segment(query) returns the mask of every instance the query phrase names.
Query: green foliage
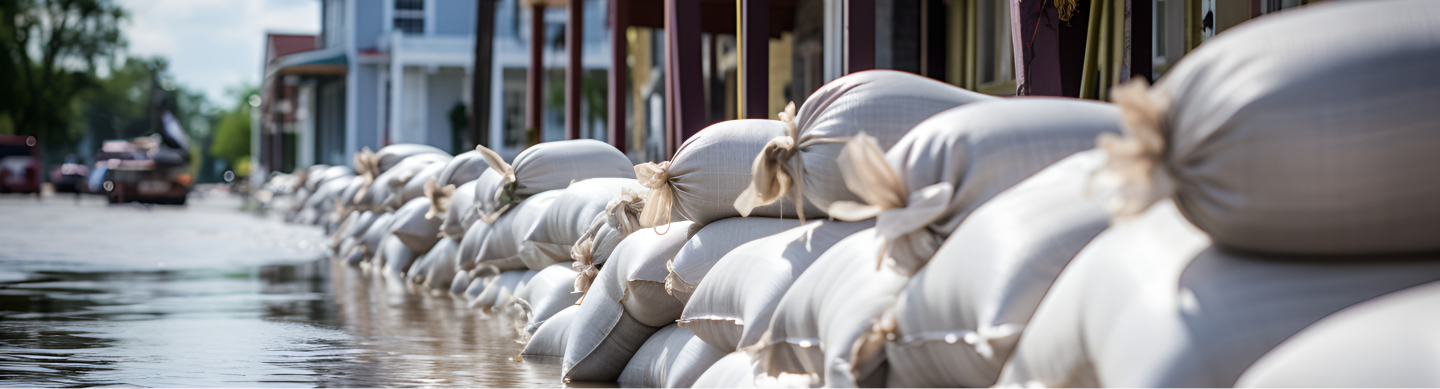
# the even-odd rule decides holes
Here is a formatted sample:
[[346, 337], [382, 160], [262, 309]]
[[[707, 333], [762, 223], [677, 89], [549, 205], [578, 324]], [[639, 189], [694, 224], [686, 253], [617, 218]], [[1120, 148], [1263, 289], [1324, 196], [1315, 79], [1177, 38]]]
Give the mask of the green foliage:
[[[248, 103], [249, 97], [258, 93], [258, 89], [251, 86], [244, 86], [230, 91], [236, 100], [231, 109], [220, 114], [219, 122], [215, 127], [213, 141], [210, 148], [210, 152], [214, 157], [224, 159], [232, 170], [240, 171], [243, 164], [248, 164], [250, 154], [251, 132], [251, 107]], [[242, 167], [248, 169], [248, 166]]]
[[108, 0], [0, 0], [0, 54], [6, 57], [0, 68], [0, 94], [6, 97], [0, 101], [0, 110], [7, 111], [15, 133], [36, 136], [42, 140], [69, 141], [79, 138], [86, 128], [80, 120], [81, 105], [78, 99], [83, 92], [99, 87], [100, 83], [95, 76], [98, 62], [114, 62], [115, 54], [125, 46], [119, 26], [126, 16], [120, 7]]

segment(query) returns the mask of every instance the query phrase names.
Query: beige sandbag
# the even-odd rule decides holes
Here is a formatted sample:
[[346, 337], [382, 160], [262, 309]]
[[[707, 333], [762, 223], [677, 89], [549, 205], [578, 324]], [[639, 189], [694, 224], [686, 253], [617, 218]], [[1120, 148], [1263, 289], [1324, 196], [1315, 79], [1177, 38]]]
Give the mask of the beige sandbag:
[[686, 304], [679, 323], [718, 350], [728, 352], [755, 344], [760, 340], [780, 299], [793, 282], [812, 262], [833, 245], [851, 234], [874, 226], [873, 221], [851, 222], [813, 221], [803, 226], [749, 242], [729, 252], [710, 270]]
[[911, 279], [871, 338], [885, 343], [882, 357], [889, 360], [888, 386], [909, 387], [986, 387], [994, 385], [1004, 361], [1008, 359], [1042, 297], [1076, 253], [1110, 224], [1102, 186], [1090, 184], [1090, 180], [1107, 159], [1102, 150], [1088, 150], [1066, 158], [998, 195], [975, 210], [944, 243], [926, 266]]
[[525, 251], [522, 242], [527, 233], [544, 214], [561, 192], [557, 191], [550, 191], [533, 196], [521, 202], [492, 223], [491, 230], [481, 245], [477, 260], [478, 265], [492, 265], [504, 270], [520, 269], [541, 270], [554, 262], [545, 260], [533, 254], [533, 249]]
[[1001, 373], [999, 386], [1228, 387], [1257, 359], [1304, 328], [1344, 308], [1397, 290], [1440, 280], [1440, 256], [1368, 257], [1349, 258], [1297, 256], [1271, 257], [1237, 253], [1217, 248], [1204, 232], [1188, 222], [1172, 200], [1163, 200], [1133, 219], [1116, 224], [1100, 234], [1077, 255], [1045, 295]]
[[665, 281], [666, 290], [683, 303], [688, 302], [692, 293], [712, 267], [733, 249], [751, 241], [802, 226], [798, 219], [760, 218], [741, 218], [737, 217], [719, 220], [705, 225], [688, 240], [684, 246], [667, 265], [669, 273]]
[[484, 171], [488, 169], [488, 165], [481, 153], [473, 150], [454, 156], [436, 176], [437, 185], [443, 187], [449, 185], [461, 186], [477, 179]]
[[1226, 31], [1190, 53], [1148, 91], [1141, 81], [1111, 93], [1126, 116], [1126, 138], [1110, 137], [1101, 144], [1111, 151], [1114, 168], [1128, 183], [1127, 199], [1117, 211], [1122, 216], [1137, 213], [1153, 202], [1173, 194], [1185, 215], [1221, 246], [1241, 250], [1282, 254], [1368, 254], [1440, 251], [1440, 245], [1440, 163], [1434, 151], [1440, 146], [1440, 110], [1435, 109], [1440, 83], [1433, 73], [1440, 65], [1440, 2], [1425, 0], [1386, 0], [1325, 3], [1267, 16]]
[[[752, 161], [771, 139], [784, 135], [785, 123], [773, 120], [732, 120], [711, 125], [685, 141], [670, 161], [634, 165], [634, 172], [641, 184], [650, 189], [645, 198], [641, 221], [642, 225], [664, 225], [671, 222], [671, 215], [677, 213], [688, 220], [703, 224], [726, 218], [741, 216], [733, 205], [736, 198], [749, 186]], [[750, 212], [751, 216], [796, 218], [796, 208], [790, 200], [783, 199], [776, 203], [756, 208]], [[806, 216], [823, 217], [825, 213], [817, 209], [806, 209]]]
[[742, 350], [728, 354], [713, 364], [693, 383], [694, 388], [807, 388], [816, 386], [808, 376], [785, 374], [779, 377], [772, 377], [756, 373], [756, 366], [751, 355]]
[[[670, 297], [664, 293], [663, 287], [638, 290], [628, 290], [628, 277], [632, 272], [632, 262], [636, 262], [637, 269], [645, 265], [660, 266], [678, 250], [688, 236], [690, 222], [678, 222], [660, 228], [669, 232], [662, 235], [651, 229], [643, 229], [628, 236], [622, 241], [582, 299], [575, 321], [584, 325], [572, 326], [562, 367], [562, 379], [574, 381], [615, 381], [633, 355], [660, 326], [647, 325], [627, 310], [626, 300], [633, 298], [648, 302]], [[679, 305], [678, 301], [655, 308], [672, 308]], [[636, 312], [653, 320], [653, 312]]]
[[[477, 282], [481, 284], [481, 291], [470, 300], [469, 308], [490, 312], [504, 297], [513, 296], [514, 292], [523, 286], [539, 272], [531, 270], [496, 271], [493, 267], [486, 267], [487, 271], [479, 271], [472, 275], [472, 286]], [[467, 289], [467, 295], [471, 293]]]
[[405, 182], [425, 168], [433, 164], [443, 163], [449, 160], [449, 156], [434, 154], [422, 154], [404, 160], [385, 171], [371, 178], [366, 188], [357, 192], [355, 200], [357, 209], [380, 211], [391, 210], [395, 208], [386, 208], [386, 202]]
[[969, 91], [932, 79], [910, 73], [879, 69], [852, 73], [829, 82], [811, 95], [797, 114], [793, 102], [779, 116], [786, 125], [785, 134], [769, 141], [761, 152], [753, 159], [751, 184], [747, 190], [735, 199], [734, 204], [741, 215], [747, 215], [753, 207], [769, 204], [788, 195], [798, 203], [800, 194], [819, 209], [828, 209], [833, 201], [861, 201], [846, 186], [836, 161], [845, 141], [862, 132], [874, 137], [882, 150], [887, 150], [918, 123], [940, 112], [969, 103], [998, 99], [992, 96]]
[[[474, 207], [474, 193], [475, 183], [471, 182], [460, 186], [453, 191], [445, 194], [449, 199], [448, 203], [441, 201], [443, 208], [442, 220], [440, 230], [442, 234], [458, 242], [462, 242], [468, 231], [468, 227], [474, 224], [479, 219]], [[431, 195], [432, 203], [432, 209], [436, 208], [435, 204], [438, 196]]]
[[540, 271], [514, 293], [525, 320], [524, 333], [532, 334], [542, 325], [554, 315], [567, 307], [574, 306], [582, 295], [573, 292], [572, 284], [577, 272], [571, 269], [569, 264], [554, 264]]
[[425, 218], [430, 206], [429, 198], [419, 197], [412, 200], [396, 211], [394, 219], [390, 227], [391, 233], [397, 237], [414, 252], [422, 254], [429, 251], [440, 238], [439, 231], [440, 221]]
[[1236, 387], [1440, 387], [1440, 376], [1435, 368], [1440, 365], [1440, 338], [1436, 331], [1440, 324], [1440, 283], [1430, 283], [1397, 292], [1345, 309], [1312, 325], [1289, 339], [1261, 358], [1240, 377]]
[[692, 222], [682, 221], [658, 228], [643, 229], [628, 236], [617, 248], [613, 255], [625, 257], [623, 261], [617, 261], [614, 265], [620, 267], [624, 290], [621, 302], [627, 313], [637, 321], [650, 327], [662, 327], [675, 322], [679, 317], [685, 305], [665, 290], [665, 282], [668, 275], [667, 265], [700, 227]]
[[361, 175], [357, 175], [350, 178], [346, 187], [341, 193], [339, 197], [335, 199], [336, 203], [335, 208], [338, 216], [346, 216], [360, 209], [356, 202], [357, 200], [356, 195], [362, 188], [366, 188], [371, 179]]
[[727, 355], [710, 346], [694, 336], [690, 331], [671, 323], [662, 328], [648, 339], [625, 367], [617, 382], [623, 387], [675, 388], [689, 388], [711, 365]]
[[633, 191], [622, 190], [620, 194], [611, 198], [603, 210], [592, 219], [588, 228], [571, 248], [570, 255], [574, 262], [571, 266], [579, 273], [575, 281], [574, 290], [582, 293], [588, 290], [594, 279], [598, 274], [598, 267], [604, 264], [621, 241], [630, 234], [642, 228], [638, 218], [644, 205], [639, 194]]
[[491, 169], [500, 175], [498, 180], [480, 180], [477, 189], [477, 204], [483, 220], [493, 221], [515, 203], [526, 198], [546, 191], [564, 189], [573, 182], [594, 178], [635, 178], [629, 158], [615, 148], [603, 142], [587, 139], [545, 142], [526, 149], [516, 156], [513, 165], [505, 162], [498, 154], [483, 146], [476, 146]]
[[841, 220], [859, 220], [875, 218], [877, 231], [886, 241], [885, 259], [895, 261], [902, 273], [913, 274], [928, 261], [943, 241], [976, 208], [992, 197], [1045, 167], [1076, 152], [1093, 148], [1098, 134], [1119, 131], [1118, 109], [1106, 103], [1063, 98], [1023, 98], [974, 103], [938, 114], [921, 123], [887, 152], [883, 152], [874, 139], [862, 134], [846, 144], [839, 161], [847, 186], [865, 202], [837, 201], [830, 206], [830, 215]]
[[556, 313], [537, 328], [521, 352], [521, 356], [527, 358], [535, 358], [558, 359], [564, 357], [564, 352], [571, 326], [578, 311], [579, 306], [571, 305]]
[[610, 202], [628, 192], [631, 199], [646, 191], [636, 180], [628, 178], [596, 178], [575, 182], [559, 192], [553, 204], [535, 222], [533, 227], [524, 235], [522, 244], [533, 250], [543, 262], [559, 263], [572, 261], [571, 252], [573, 247], [592, 226], [597, 215], [604, 211]]
[[409, 177], [392, 177], [390, 195], [383, 204], [387, 208], [397, 209], [413, 199], [426, 196], [425, 184], [433, 182], [436, 176], [447, 164], [442, 162], [434, 162], [421, 169]]

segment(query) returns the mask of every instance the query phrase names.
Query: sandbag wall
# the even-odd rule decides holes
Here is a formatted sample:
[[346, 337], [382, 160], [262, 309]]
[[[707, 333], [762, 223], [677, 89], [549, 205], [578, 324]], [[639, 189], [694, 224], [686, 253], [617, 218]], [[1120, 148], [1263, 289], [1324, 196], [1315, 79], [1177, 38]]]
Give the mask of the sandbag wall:
[[[559, 360], [566, 382], [600, 381], [632, 386], [830, 386], [966, 387], [973, 386], [1220, 386], [1306, 383], [1314, 365], [1356, 360], [1340, 351], [1344, 326], [1376, 326], [1402, 319], [1402, 310], [1385, 306], [1366, 309], [1367, 300], [1419, 286], [1430, 297], [1440, 278], [1440, 153], [1439, 84], [1427, 75], [1440, 66], [1440, 31], [1440, 4], [1422, 0], [1318, 4], [1257, 20], [1222, 33], [1179, 62], [1153, 88], [1138, 80], [1116, 89], [1113, 102], [1033, 97], [996, 99], [908, 73], [876, 69], [840, 77], [776, 120], [735, 120], [713, 124], [685, 142], [670, 161], [637, 165], [605, 143], [589, 140], [549, 142], [525, 150], [509, 162], [485, 148], [455, 156], [421, 145], [394, 145], [357, 154], [353, 167], [315, 166], [269, 180], [265, 204], [289, 221], [325, 226], [334, 259], [420, 293], [459, 299], [508, 323], [525, 344], [520, 360]], [[1329, 371], [1326, 378], [1357, 385], [1424, 382], [1424, 371], [1387, 382], [1354, 369]], [[1436, 352], [1435, 344], [1394, 342], [1415, 353]], [[1316, 333], [1282, 344], [1315, 323]], [[1316, 324], [1343, 310], [1335, 325]], [[1394, 326], [1415, 334], [1424, 326]]]

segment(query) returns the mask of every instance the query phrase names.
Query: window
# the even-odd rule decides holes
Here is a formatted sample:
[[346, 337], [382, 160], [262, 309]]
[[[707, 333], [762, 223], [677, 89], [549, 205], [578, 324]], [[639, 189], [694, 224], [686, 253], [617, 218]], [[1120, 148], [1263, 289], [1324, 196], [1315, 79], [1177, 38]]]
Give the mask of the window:
[[395, 5], [393, 21], [393, 28], [406, 34], [423, 34], [425, 31], [425, 0], [395, 0]]

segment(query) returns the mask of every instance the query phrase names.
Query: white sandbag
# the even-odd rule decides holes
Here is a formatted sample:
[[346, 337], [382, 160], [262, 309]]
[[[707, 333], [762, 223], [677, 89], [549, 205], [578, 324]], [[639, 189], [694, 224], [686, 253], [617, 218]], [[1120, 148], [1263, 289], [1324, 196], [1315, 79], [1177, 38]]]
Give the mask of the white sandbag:
[[619, 266], [624, 290], [621, 302], [627, 313], [637, 321], [650, 327], [662, 327], [676, 322], [684, 308], [684, 303], [668, 293], [665, 288], [665, 282], [669, 273], [667, 266], [698, 229], [699, 225], [686, 221], [681, 221], [657, 228], [639, 230], [626, 237], [612, 254], [625, 260], [615, 262], [613, 266]]
[[778, 302], [795, 279], [800, 276], [811, 263], [833, 245], [852, 234], [875, 225], [873, 221], [851, 222], [813, 221], [803, 226], [749, 242], [729, 252], [710, 270], [687, 302], [679, 323], [718, 350], [729, 352], [756, 344], [764, 333]]
[[571, 326], [580, 307], [572, 305], [554, 314], [536, 329], [521, 352], [521, 357], [532, 358], [536, 357], [560, 359], [564, 357], [564, 352]]
[[[663, 287], [633, 291], [627, 289], [627, 279], [632, 271], [632, 263], [663, 266], [667, 254], [672, 256], [686, 240], [691, 222], [679, 222], [659, 228], [669, 230], [665, 235], [658, 234], [654, 229], [643, 229], [631, 234], [622, 241], [582, 299], [576, 322], [585, 324], [572, 327], [562, 368], [562, 378], [574, 381], [615, 381], [633, 355], [660, 326], [650, 325], [640, 321], [627, 310], [626, 299], [637, 298], [644, 301], [663, 301], [670, 296], [664, 293]], [[673, 311], [679, 304], [676, 300], [674, 304], [662, 305]], [[650, 320], [655, 312], [642, 311]], [[644, 296], [631, 296], [638, 293]]]
[[332, 236], [331, 248], [334, 249], [339, 247], [344, 240], [349, 239], [358, 239], [374, 222], [376, 218], [376, 213], [369, 211], [359, 212], [350, 213], [340, 227]]
[[683, 303], [687, 303], [695, 289], [714, 265], [733, 249], [751, 241], [782, 232], [803, 225], [796, 219], [762, 218], [761, 217], [743, 218], [736, 217], [716, 221], [705, 225], [688, 240], [684, 246], [667, 266], [669, 273], [665, 281], [666, 291]]
[[1120, 125], [1119, 111], [1115, 106], [1099, 102], [1057, 98], [1024, 98], [973, 103], [938, 114], [921, 123], [886, 153], [868, 136], [856, 136], [842, 151], [839, 163], [849, 189], [865, 202], [838, 201], [831, 205], [830, 215], [841, 220], [859, 220], [877, 218], [877, 232], [887, 241], [885, 259], [895, 261], [901, 271], [912, 275], [930, 259], [943, 241], [976, 208], [992, 197], [1047, 166], [1076, 152], [1093, 148], [1098, 134], [1118, 132]]
[[1440, 147], [1440, 112], [1434, 103], [1440, 95], [1440, 79], [1433, 76], [1440, 63], [1440, 2], [1425, 0], [1330, 2], [1266, 16], [1224, 32], [1190, 53], [1147, 92], [1140, 81], [1111, 93], [1127, 117], [1126, 138], [1113, 137], [1101, 144], [1112, 150], [1113, 164], [1130, 185], [1121, 214], [1134, 214], [1156, 200], [1174, 195], [1186, 216], [1222, 246], [1240, 250], [1281, 254], [1372, 254], [1438, 251], [1440, 241], [1440, 160], [1434, 151]]
[[596, 178], [576, 182], [560, 191], [554, 203], [535, 223], [533, 227], [523, 238], [523, 245], [527, 245], [545, 262], [568, 262], [573, 260], [571, 253], [573, 247], [592, 226], [595, 222], [597, 215], [606, 210], [611, 201], [627, 193], [630, 199], [647, 192], [636, 180], [628, 178]]
[[356, 206], [367, 210], [382, 211], [395, 208], [386, 208], [386, 202], [394, 192], [398, 192], [405, 182], [425, 168], [433, 164], [442, 163], [448, 160], [448, 156], [432, 154], [422, 154], [402, 161], [390, 169], [373, 177], [367, 187], [356, 194]]
[[394, 235], [389, 235], [383, 239], [380, 248], [376, 261], [377, 265], [383, 266], [382, 274], [389, 279], [402, 280], [413, 262], [420, 255], [408, 247]]
[[[670, 161], [635, 165], [634, 172], [641, 184], [650, 189], [644, 200], [645, 206], [640, 219], [643, 226], [670, 224], [672, 214], [678, 214], [688, 220], [703, 224], [726, 218], [742, 216], [734, 207], [735, 199], [751, 184], [750, 173], [753, 159], [771, 139], [785, 134], [786, 123], [774, 120], [732, 120], [714, 124], [693, 135], [682, 144]], [[750, 216], [797, 218], [796, 207], [789, 198], [778, 202], [753, 209]], [[823, 210], [806, 208], [806, 215], [813, 218], [824, 217]]]
[[875, 266], [875, 254], [882, 248], [875, 229], [871, 228], [852, 234], [830, 248], [797, 278], [776, 304], [772, 320], [753, 325], [768, 328], [757, 344], [759, 365], [767, 375], [774, 377], [783, 373], [813, 375], [822, 383], [829, 387], [884, 386], [860, 384], [872, 382], [884, 359], [875, 357], [883, 346], [883, 336], [878, 342], [868, 337], [884, 310], [890, 306], [909, 278], [891, 266]]
[[773, 377], [755, 373], [757, 367], [752, 356], [744, 351], [737, 351], [729, 354], [713, 364], [693, 383], [694, 388], [808, 388], [816, 386], [808, 376], [784, 374], [779, 377]]
[[448, 290], [452, 285], [457, 270], [456, 259], [458, 251], [458, 245], [452, 240], [448, 238], [441, 238], [430, 251], [425, 254], [422, 260], [413, 265], [407, 276], [412, 282], [432, 291], [441, 292]]
[[617, 382], [623, 387], [675, 388], [689, 388], [711, 365], [727, 355], [715, 349], [696, 337], [689, 331], [671, 323], [662, 328], [648, 339], [625, 367]]
[[[483, 221], [474, 221], [467, 230], [465, 235], [460, 242], [460, 247], [457, 258], [457, 265], [459, 270], [469, 271], [476, 268], [481, 249], [486, 242], [488, 236], [494, 229], [492, 224], [481, 222]], [[517, 265], [523, 269], [523, 263], [519, 263], [517, 258]], [[510, 268], [502, 270], [516, 270], [519, 268]]]
[[516, 270], [512, 271], [504, 271], [497, 274], [488, 274], [474, 278], [483, 283], [483, 290], [468, 303], [470, 308], [485, 311], [491, 311], [504, 296], [513, 296], [514, 292], [522, 287], [539, 272], [531, 270]]
[[571, 269], [569, 264], [555, 264], [540, 271], [522, 287], [515, 291], [514, 295], [518, 300], [523, 302], [522, 311], [525, 316], [525, 326], [522, 330], [528, 334], [532, 334], [542, 325], [555, 314], [562, 310], [575, 305], [582, 295], [573, 292], [573, 281], [577, 272]]
[[494, 152], [483, 146], [477, 147], [492, 171], [498, 172], [499, 180], [480, 180], [477, 189], [478, 208], [484, 220], [493, 221], [514, 203], [542, 192], [567, 188], [572, 182], [594, 178], [635, 178], [630, 160], [615, 148], [603, 142], [587, 139], [579, 139], [543, 143], [527, 148], [515, 157], [513, 164], [506, 163]]
[[1173, 201], [1164, 200], [1131, 220], [1114, 225], [1099, 235], [1076, 256], [1043, 298], [1000, 377], [999, 386], [1212, 387], [1231, 387], [1246, 368], [1281, 342], [1320, 319], [1346, 307], [1391, 292], [1440, 279], [1440, 256], [1372, 257], [1354, 258], [1244, 255], [1216, 248], [1206, 234], [1187, 221]]
[[397, 209], [413, 199], [425, 196], [425, 184], [434, 180], [436, 175], [445, 167], [447, 163], [436, 162], [428, 165], [408, 177], [394, 177], [391, 183], [391, 193], [384, 203], [387, 208]]
[[523, 244], [525, 237], [535, 224], [560, 195], [561, 191], [549, 191], [532, 196], [522, 201], [492, 223], [491, 230], [481, 247], [476, 264], [483, 265], [489, 264], [505, 270], [526, 268], [537, 271], [557, 262], [540, 256], [528, 245]]
[[[472, 281], [469, 271], [457, 270], [452, 279], [449, 290], [451, 295], [456, 297], [465, 296], [466, 292]], [[477, 291], [477, 297], [479, 292]], [[468, 297], [466, 299], [468, 302]]]
[[337, 179], [327, 181], [316, 189], [316, 192], [309, 197], [304, 204], [303, 208], [313, 210], [323, 218], [333, 215], [335, 210], [335, 200], [344, 190], [349, 184], [348, 180], [343, 180]]
[[1090, 185], [1090, 179], [1106, 160], [1103, 150], [1088, 150], [1068, 157], [994, 197], [979, 208], [947, 239], [927, 265], [910, 280], [871, 339], [886, 343], [882, 357], [889, 360], [888, 386], [909, 387], [992, 387], [1044, 294], [1074, 256], [1110, 223], [1100, 186]]
[[[468, 282], [462, 294], [464, 300], [468, 302], [467, 305], [473, 305], [474, 303], [484, 291], [487, 284], [485, 278], [477, 277], [475, 276], [474, 271], [466, 273], [471, 275], [467, 278]], [[492, 278], [492, 280], [498, 280], [498, 278]], [[491, 305], [493, 307], [493, 301]]]
[[753, 207], [769, 204], [787, 196], [799, 203], [800, 194], [819, 209], [826, 210], [833, 201], [861, 201], [846, 186], [836, 161], [845, 141], [862, 132], [875, 138], [882, 151], [887, 150], [920, 122], [940, 112], [969, 103], [999, 99], [991, 96], [966, 90], [936, 80], [905, 72], [878, 69], [848, 74], [830, 82], [811, 94], [797, 114], [793, 102], [779, 116], [786, 125], [786, 134], [771, 140], [753, 160], [751, 184], [747, 190], [735, 199], [734, 204], [741, 215], [747, 215]]
[[358, 247], [362, 252], [362, 261], [367, 261], [371, 258], [378, 252], [380, 243], [384, 237], [389, 236], [390, 227], [395, 217], [393, 213], [380, 213], [375, 220], [359, 239]]
[[336, 258], [338, 262], [351, 266], [359, 266], [364, 259], [365, 250], [360, 247], [357, 239], [352, 238], [345, 240], [337, 251], [338, 255]]
[[440, 149], [431, 146], [420, 144], [401, 143], [389, 145], [382, 148], [377, 152], [372, 152], [368, 147], [364, 147], [361, 151], [355, 154], [353, 163], [357, 175], [369, 175], [373, 178], [390, 170], [405, 159], [415, 156], [426, 155], [444, 156], [447, 160], [451, 158], [450, 154]]
[[[471, 182], [460, 186], [452, 192], [448, 193], [449, 203], [444, 205], [444, 210], [440, 230], [442, 234], [458, 242], [462, 242], [470, 226], [479, 219], [474, 207], [474, 193], [475, 183]], [[432, 208], [435, 208], [435, 197], [431, 197], [432, 201]]]
[[1440, 283], [1430, 283], [1377, 298], [1343, 310], [1312, 325], [1281, 344], [1250, 367], [1237, 382], [1238, 387], [1440, 387], [1440, 374], [1436, 368], [1440, 363], [1440, 338], [1436, 331], [1440, 324]]
[[430, 202], [428, 198], [420, 197], [411, 200], [395, 212], [395, 217], [390, 227], [391, 233], [396, 236], [413, 251], [417, 253], [427, 253], [439, 239], [439, 230], [440, 220], [428, 219], [424, 216], [429, 210]]
[[455, 156], [446, 165], [436, 176], [437, 185], [443, 187], [449, 185], [461, 186], [474, 181], [486, 170], [489, 168], [484, 158], [480, 152], [472, 150]]
[[357, 175], [349, 179], [349, 183], [336, 200], [336, 211], [338, 215], [346, 216], [362, 208], [356, 205], [357, 198], [356, 194], [370, 183], [370, 179], [362, 175]]

